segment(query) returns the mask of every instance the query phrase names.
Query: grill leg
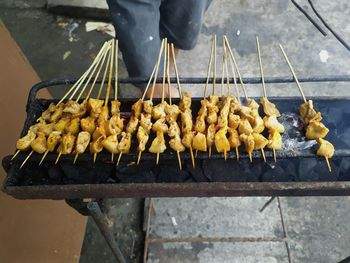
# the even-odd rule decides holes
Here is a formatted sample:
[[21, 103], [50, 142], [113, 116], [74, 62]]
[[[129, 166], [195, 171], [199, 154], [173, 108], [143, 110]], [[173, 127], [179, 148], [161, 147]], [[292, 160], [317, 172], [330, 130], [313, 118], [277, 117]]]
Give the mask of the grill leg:
[[89, 210], [90, 214], [107, 242], [113, 253], [118, 262], [122, 263], [126, 263], [126, 261], [114, 237], [109, 228], [105, 219], [98, 203], [96, 202], [89, 202], [87, 205], [87, 209]]

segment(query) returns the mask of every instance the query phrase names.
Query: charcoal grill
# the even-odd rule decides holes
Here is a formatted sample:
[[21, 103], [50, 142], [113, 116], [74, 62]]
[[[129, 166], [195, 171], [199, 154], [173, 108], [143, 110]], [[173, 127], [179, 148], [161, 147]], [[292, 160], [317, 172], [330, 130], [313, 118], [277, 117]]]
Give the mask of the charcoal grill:
[[[281, 196], [294, 195], [350, 195], [350, 119], [349, 98], [329, 97], [313, 97], [314, 105], [324, 116], [324, 124], [331, 129], [327, 137], [335, 146], [336, 152], [331, 161], [333, 172], [329, 173], [323, 158], [315, 156], [316, 145], [306, 143], [301, 130], [301, 121], [297, 119], [298, 107], [302, 102], [301, 98], [278, 97], [280, 98], [270, 98], [284, 114], [282, 118], [285, 125], [295, 124], [287, 129], [285, 140], [293, 145], [277, 153], [277, 163], [273, 162], [271, 151], [266, 151], [267, 163], [262, 162], [261, 153], [257, 151], [253, 153], [253, 163], [249, 163], [248, 155], [241, 151], [239, 161], [235, 160], [235, 153], [229, 153], [227, 162], [223, 160], [223, 155], [215, 153], [209, 159], [207, 153], [199, 153], [196, 159], [196, 169], [191, 168], [189, 152], [181, 153], [184, 164], [184, 170], [178, 170], [175, 152], [168, 150], [160, 156], [160, 164], [155, 166], [155, 155], [144, 152], [139, 166], [133, 164], [138, 157], [135, 147], [131, 150], [131, 154], [123, 156], [121, 164], [117, 167], [111, 160], [110, 154], [106, 152], [99, 154], [95, 165], [92, 160], [92, 155], [88, 153], [81, 155], [75, 165], [72, 164], [73, 156], [62, 156], [58, 165], [53, 165], [58, 153], [49, 153], [44, 163], [39, 167], [40, 155], [34, 153], [23, 169], [18, 168], [28, 153], [20, 153], [14, 161], [10, 161], [11, 155], [5, 157], [2, 162], [7, 174], [2, 191], [19, 199], [56, 199], [136, 197], [217, 196], [266, 196], [277, 195]], [[48, 105], [52, 100], [37, 98], [37, 92], [43, 88], [75, 83], [76, 79], [43, 81], [32, 87], [26, 107], [27, 115], [22, 134], [26, 134], [28, 128]], [[350, 81], [350, 76], [340, 76], [336, 77], [314, 77], [299, 79], [302, 82]], [[121, 111], [126, 115], [135, 99], [120, 99], [122, 103]], [[293, 82], [293, 78], [284, 77], [280, 78], [267, 78], [266, 83], [284, 83]], [[197, 78], [180, 79], [183, 84], [197, 84], [204, 83], [205, 79]], [[200, 107], [200, 98], [193, 98], [193, 116]], [[145, 81], [141, 79], [122, 79], [119, 83], [141, 83]], [[248, 78], [243, 80], [248, 84], [260, 84], [260, 78]]]
[[[199, 153], [196, 159], [196, 168], [192, 168], [189, 152], [181, 153], [184, 169], [180, 171], [177, 164], [176, 154], [170, 150], [160, 155], [160, 164], [155, 166], [155, 155], [144, 152], [139, 166], [135, 165], [137, 154], [135, 147], [131, 150], [131, 154], [123, 156], [121, 163], [117, 166], [111, 162], [111, 155], [105, 151], [99, 154], [96, 163], [93, 163], [92, 155], [88, 153], [79, 156], [77, 163], [73, 165], [73, 156], [62, 156], [58, 165], [53, 165], [58, 153], [49, 153], [41, 167], [37, 166], [42, 156], [34, 154], [22, 169], [18, 169], [28, 153], [20, 153], [14, 161], [10, 161], [12, 155], [4, 157], [2, 163], [7, 175], [3, 183], [3, 191], [18, 199], [65, 199], [67, 203], [84, 215], [91, 215], [94, 219], [115, 255], [122, 262], [126, 262], [107, 226], [98, 202], [84, 203], [83, 198], [94, 198], [99, 201], [105, 198], [136, 197], [245, 196], [333, 196], [350, 195], [350, 107], [350, 98], [336, 97], [312, 97], [315, 107], [324, 115], [324, 124], [331, 129], [327, 137], [335, 146], [336, 152], [331, 161], [333, 172], [329, 173], [324, 159], [315, 155], [316, 145], [305, 141], [302, 130], [302, 124], [298, 117], [298, 107], [302, 102], [301, 98], [271, 97], [270, 100], [276, 104], [281, 113], [286, 113], [282, 117], [284, 123], [287, 127], [283, 140], [289, 143], [282, 152], [277, 152], [277, 163], [274, 162], [271, 151], [266, 151], [267, 163], [263, 162], [260, 152], [253, 152], [253, 163], [249, 162], [248, 155], [240, 151], [240, 158], [238, 162], [234, 153], [229, 153], [225, 162], [222, 154], [213, 153], [210, 159], [206, 153]], [[63, 79], [40, 82], [31, 88], [26, 107], [27, 116], [21, 135], [26, 134], [28, 128], [53, 100], [36, 98], [39, 89], [75, 83], [76, 79]], [[299, 82], [350, 82], [350, 76], [332, 76], [301, 78]], [[289, 83], [295, 80], [289, 77], [265, 78], [265, 83]], [[135, 99], [120, 99], [123, 113], [126, 117]], [[205, 84], [205, 78], [184, 78], [179, 80], [184, 84]], [[146, 83], [146, 79], [120, 79], [120, 84], [133, 83]], [[193, 98], [192, 107], [194, 116], [200, 106], [200, 98]], [[244, 78], [246, 84], [261, 84], [261, 78]], [[156, 81], [161, 83], [162, 79]]]

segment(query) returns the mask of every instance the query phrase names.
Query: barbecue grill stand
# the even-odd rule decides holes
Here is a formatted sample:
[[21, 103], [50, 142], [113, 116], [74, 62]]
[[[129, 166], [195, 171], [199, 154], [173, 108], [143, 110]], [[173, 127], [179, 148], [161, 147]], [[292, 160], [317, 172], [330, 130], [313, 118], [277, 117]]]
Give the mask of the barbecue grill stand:
[[113, 254], [118, 262], [123, 263], [127, 262], [124, 257], [106, 221], [107, 216], [105, 212], [105, 207], [102, 199], [94, 200], [95, 201], [86, 202], [82, 199], [66, 199], [65, 202], [79, 213], [84, 216], [91, 216], [94, 221], [105, 239]]
[[[198, 182], [196, 186], [197, 191], [194, 191], [194, 185], [182, 183], [165, 184], [157, 183], [150, 186], [146, 184], [122, 185], [115, 191], [110, 184], [104, 184], [93, 186], [88, 189], [82, 185], [64, 186], [18, 186], [16, 177], [13, 176], [13, 171], [18, 170], [18, 163], [10, 164], [10, 156], [3, 158], [3, 165], [8, 175], [4, 182], [2, 190], [8, 194], [20, 199], [35, 199], [39, 198], [54, 199], [75, 198], [77, 199], [65, 199], [66, 203], [82, 215], [92, 217], [112, 251], [117, 261], [122, 263], [127, 262], [124, 257], [106, 221], [106, 212], [107, 208], [104, 204], [104, 198], [119, 197], [137, 197], [202, 196], [272, 196], [270, 200], [261, 208], [261, 212], [273, 201], [276, 196], [295, 195], [307, 196], [312, 195], [349, 195], [350, 191], [350, 184], [347, 182], [316, 182], [312, 183], [304, 182], [297, 182], [292, 184], [281, 182], [270, 183], [268, 182], [262, 182], [258, 184], [251, 182], [244, 184], [226, 182], [228, 183], [212, 182], [211, 184]], [[39, 83], [32, 88], [28, 97], [27, 106], [27, 112], [34, 103], [36, 99], [37, 91], [43, 88], [58, 85], [72, 84], [76, 82], [76, 79], [65, 79], [63, 80], [52, 80]], [[350, 75], [342, 76], [329, 76], [301, 78], [299, 82], [350, 82]], [[266, 78], [265, 83], [290, 83], [295, 81], [290, 77], [278, 77], [276, 78]], [[190, 84], [201, 84], [205, 82], [205, 78], [187, 78], [185, 79], [180, 79], [180, 82]], [[148, 82], [144, 79], [135, 78], [131, 79], [123, 79], [119, 80], [120, 84], [129, 83], [138, 84]], [[261, 78], [244, 78], [245, 84], [257, 84], [261, 83]], [[81, 199], [88, 196], [101, 198], [88, 201]], [[349, 257], [338, 263], [348, 262]], [[162, 82], [161, 77], [156, 82]], [[208, 82], [210, 83], [214, 82], [212, 78]], [[174, 84], [176, 79], [171, 80]], [[348, 156], [346, 152], [342, 155]], [[217, 82], [221, 82], [220, 77]], [[233, 83], [233, 78], [229, 80]], [[25, 129], [22, 133], [24, 136]]]

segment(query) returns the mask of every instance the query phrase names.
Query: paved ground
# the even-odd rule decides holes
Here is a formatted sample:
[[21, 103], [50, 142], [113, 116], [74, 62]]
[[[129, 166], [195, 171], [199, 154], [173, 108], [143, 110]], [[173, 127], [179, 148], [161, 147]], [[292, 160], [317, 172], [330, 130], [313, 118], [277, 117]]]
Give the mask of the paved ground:
[[[262, 214], [258, 210], [269, 198], [201, 198], [153, 199], [153, 210], [147, 243], [149, 262], [326, 262], [337, 262], [350, 255], [350, 228], [348, 223], [350, 207], [349, 197], [315, 198], [295, 198], [276, 198]], [[180, 53], [178, 59], [181, 76], [204, 76], [209, 50], [210, 37], [214, 33], [219, 35], [228, 34], [237, 57], [243, 75], [247, 77], [259, 75], [254, 38], [257, 33], [260, 37], [266, 76], [284, 76], [290, 74], [277, 46], [278, 42], [283, 44], [293, 63], [299, 76], [341, 74], [350, 74], [350, 53], [331, 36], [323, 37], [295, 8], [289, 1], [268, 0], [252, 1], [225, 0], [213, 2], [206, 16], [198, 44], [194, 50]], [[78, 76], [89, 63], [101, 44], [108, 36], [96, 32], [86, 33], [84, 27], [86, 19], [71, 19], [50, 14], [44, 9], [45, 1], [5, 1], [0, 3], [0, 16], [42, 79], [55, 78], [65, 76]], [[136, 262], [142, 255], [142, 251], [138, 251], [133, 244], [142, 237], [142, 200], [110, 200], [112, 207], [109, 215], [115, 223], [114, 231], [124, 229], [118, 239], [122, 241], [125, 253]], [[319, 0], [314, 3], [329, 22], [346, 40], [350, 42], [349, 31], [350, 5], [347, 0], [331, 1]], [[114, 262], [109, 251], [93, 224], [89, 222], [82, 252], [81, 262]], [[340, 83], [328, 83], [324, 84], [303, 84], [306, 95], [350, 95], [348, 84]], [[275, 95], [299, 95], [295, 84], [286, 85], [268, 85], [268, 93]], [[134, 86], [122, 92], [122, 96], [139, 96], [140, 92]], [[193, 95], [202, 96], [202, 86], [187, 87]], [[261, 86], [248, 86], [249, 94], [261, 95]], [[319, 54], [324, 49], [330, 54], [327, 63], [321, 62]], [[60, 96], [63, 91], [53, 91], [54, 96]], [[72, 35], [69, 37], [69, 30], [77, 26]], [[125, 67], [121, 73], [125, 77]]]

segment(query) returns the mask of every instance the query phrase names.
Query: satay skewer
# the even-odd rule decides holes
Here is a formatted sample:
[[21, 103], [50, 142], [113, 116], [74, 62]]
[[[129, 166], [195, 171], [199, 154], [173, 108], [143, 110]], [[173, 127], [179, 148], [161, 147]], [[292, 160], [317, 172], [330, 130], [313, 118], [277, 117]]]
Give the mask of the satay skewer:
[[245, 88], [244, 83], [239, 70], [238, 65], [232, 50], [230, 46], [229, 42], [226, 36], [224, 36], [227, 47], [231, 60], [233, 63], [235, 67], [239, 80], [245, 96], [245, 97], [248, 102], [248, 96]]
[[175, 52], [174, 48], [174, 44], [172, 42], [171, 45], [172, 55], [173, 61], [175, 72], [177, 83], [180, 100], [182, 97], [182, 93], [181, 86], [180, 82], [179, 77], [177, 66]]
[[293, 68], [285, 51], [284, 50], [283, 46], [280, 43], [279, 46], [281, 50], [287, 64], [288, 65], [291, 72], [293, 76], [299, 90], [304, 101], [305, 102], [307, 102], [306, 98], [303, 91], [299, 81]]
[[20, 170], [22, 168], [32, 155], [34, 152], [34, 150], [31, 150], [31, 151], [22, 163], [20, 167]]
[[[155, 64], [152, 72], [145, 89], [142, 97], [141, 100], [143, 102], [145, 98], [147, 92], [149, 88], [153, 78], [154, 78], [154, 83], [153, 81], [152, 90], [158, 75], [158, 71], [158, 70], [162, 54], [163, 54], [164, 45], [165, 39], [162, 39], [162, 40], [158, 56], [158, 58]], [[139, 149], [137, 163], [138, 165], [141, 159], [142, 151], [140, 150]], [[155, 75], [156, 73], [157, 75]], [[150, 101], [152, 101], [151, 99]]]

